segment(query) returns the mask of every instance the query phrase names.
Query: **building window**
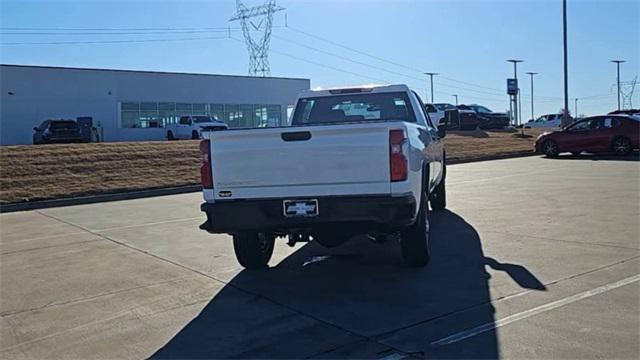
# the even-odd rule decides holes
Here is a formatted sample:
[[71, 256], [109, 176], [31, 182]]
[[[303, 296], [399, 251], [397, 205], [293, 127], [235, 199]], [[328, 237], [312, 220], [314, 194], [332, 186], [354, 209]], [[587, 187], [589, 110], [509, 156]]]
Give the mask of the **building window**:
[[267, 108], [267, 126], [271, 127], [275, 127], [280, 126], [281, 122], [282, 111], [280, 105], [268, 105]]
[[225, 106], [222, 104], [209, 104], [209, 115], [215, 118], [216, 120], [223, 121], [225, 120]]
[[192, 115], [206, 115], [211, 116], [218, 120], [226, 122], [232, 128], [244, 127], [246, 128], [279, 126], [281, 122], [281, 105], [255, 104], [214, 104], [192, 103], [154, 102], [121, 102], [121, 123], [123, 128], [162, 128], [170, 124], [176, 123], [181, 116]]

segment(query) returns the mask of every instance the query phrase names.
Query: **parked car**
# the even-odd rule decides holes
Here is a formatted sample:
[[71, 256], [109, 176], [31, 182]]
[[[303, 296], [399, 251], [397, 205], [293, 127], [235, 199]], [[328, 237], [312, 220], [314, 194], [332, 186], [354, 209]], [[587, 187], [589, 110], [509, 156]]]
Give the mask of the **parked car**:
[[232, 235], [236, 257], [241, 265], [247, 268], [265, 268], [272, 254], [276, 237], [288, 237], [289, 245], [313, 240], [326, 247], [338, 246], [356, 235], [367, 234], [378, 241], [390, 238], [400, 239], [403, 258], [412, 266], [425, 266], [429, 259], [429, 202], [435, 211], [446, 208], [445, 157], [442, 138], [447, 134], [444, 126], [437, 127], [429, 118], [419, 97], [405, 85], [311, 91], [302, 92], [297, 101], [290, 128], [235, 129], [230, 131], [204, 132], [200, 147], [203, 157], [201, 172], [205, 203], [201, 207], [208, 219], [199, 227], [211, 233], [227, 233]]
[[166, 126], [166, 136], [168, 140], [187, 139], [200, 139], [203, 130], [223, 130], [228, 129], [228, 125], [225, 123], [210, 116], [181, 116], [177, 124], [170, 124]]
[[460, 109], [454, 105], [446, 103], [438, 103], [433, 105], [439, 110], [445, 112], [445, 120], [447, 125], [447, 129], [454, 130], [475, 130], [479, 126], [479, 121], [475, 112], [467, 109]]
[[33, 136], [33, 144], [67, 143], [76, 143], [83, 142], [83, 139], [80, 128], [75, 120], [45, 120], [38, 126], [33, 128], [34, 133]]
[[501, 129], [506, 127], [510, 125], [510, 120], [506, 113], [500, 113], [494, 112], [488, 108], [481, 105], [473, 104], [468, 105], [459, 105], [458, 108], [465, 110], [470, 110], [475, 112], [481, 129]]
[[620, 155], [625, 155], [639, 148], [640, 118], [626, 115], [605, 115], [585, 118], [575, 122], [559, 131], [545, 132], [538, 137], [535, 144], [535, 151], [553, 158], [564, 151], [577, 155], [584, 151], [592, 153], [607, 152], [613, 152]]
[[[524, 124], [524, 128], [552, 128], [561, 127], [562, 123], [563, 114], [546, 114], [534, 120], [531, 120]], [[574, 122], [574, 119], [570, 117], [570, 122]]]

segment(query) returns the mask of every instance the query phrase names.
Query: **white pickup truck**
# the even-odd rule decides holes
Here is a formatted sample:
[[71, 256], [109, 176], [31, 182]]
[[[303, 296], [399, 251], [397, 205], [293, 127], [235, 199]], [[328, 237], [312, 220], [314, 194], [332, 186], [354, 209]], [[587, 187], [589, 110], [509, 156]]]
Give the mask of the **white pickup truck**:
[[270, 260], [276, 237], [287, 237], [290, 245], [313, 240], [326, 247], [336, 246], [358, 235], [369, 235], [372, 240], [400, 239], [403, 258], [412, 266], [425, 266], [429, 259], [429, 202], [433, 210], [445, 209], [446, 203], [445, 180], [445, 155], [442, 138], [446, 135], [444, 126], [437, 127], [430, 119], [420, 98], [404, 84], [379, 87], [369, 87], [303, 92], [298, 99], [289, 127], [204, 132], [200, 147], [203, 159], [201, 170], [204, 200], [201, 209], [208, 217], [200, 228], [209, 232], [231, 234], [237, 259], [245, 268], [265, 268]]
[[228, 129], [228, 125], [225, 123], [210, 116], [203, 116], [196, 115], [194, 116], [181, 116], [178, 123], [166, 125], [166, 136], [168, 140], [189, 139], [200, 139], [203, 131], [214, 130], [223, 130]]

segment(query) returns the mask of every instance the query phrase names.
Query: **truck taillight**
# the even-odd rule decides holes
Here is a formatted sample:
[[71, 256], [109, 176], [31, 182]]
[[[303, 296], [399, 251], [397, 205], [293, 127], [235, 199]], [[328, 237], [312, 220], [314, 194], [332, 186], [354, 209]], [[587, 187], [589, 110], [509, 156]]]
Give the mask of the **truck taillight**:
[[200, 145], [199, 145], [201, 156], [202, 161], [200, 170], [201, 174], [201, 181], [203, 188], [213, 188], [213, 182], [211, 161], [210, 140], [205, 139], [200, 141]]
[[407, 159], [403, 151], [403, 145], [406, 140], [404, 130], [400, 129], [394, 129], [389, 131], [389, 145], [390, 167], [390, 178], [391, 182], [406, 181], [408, 172], [407, 165]]

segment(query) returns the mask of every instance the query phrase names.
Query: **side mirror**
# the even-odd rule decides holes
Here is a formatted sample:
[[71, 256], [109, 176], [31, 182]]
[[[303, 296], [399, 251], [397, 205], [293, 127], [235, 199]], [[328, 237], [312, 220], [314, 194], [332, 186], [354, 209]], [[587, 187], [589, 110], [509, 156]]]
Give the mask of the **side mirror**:
[[447, 127], [446, 124], [442, 124], [438, 125], [438, 136], [441, 138], [445, 138], [446, 136], [447, 131], [446, 130]]
[[38, 131], [39, 130], [38, 127], [33, 127], [33, 128], [34, 131]]

